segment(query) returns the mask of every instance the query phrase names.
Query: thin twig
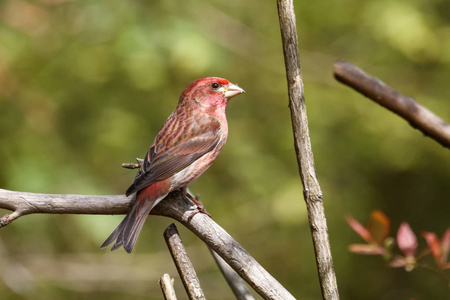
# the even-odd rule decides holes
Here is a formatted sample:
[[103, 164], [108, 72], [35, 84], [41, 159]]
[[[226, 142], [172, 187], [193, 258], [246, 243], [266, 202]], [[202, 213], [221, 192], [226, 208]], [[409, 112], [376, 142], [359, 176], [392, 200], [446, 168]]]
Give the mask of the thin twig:
[[247, 287], [242, 279], [223, 259], [216, 253], [211, 249], [209, 249], [216, 262], [225, 278], [228, 284], [232, 290], [237, 300], [254, 300], [254, 298]]
[[140, 167], [140, 165], [136, 163], [123, 163], [122, 166], [124, 168], [131, 169], [135, 169]]
[[164, 237], [179, 274], [189, 298], [189, 299], [194, 300], [199, 300], [206, 299], [202, 289], [201, 289], [199, 280], [196, 273], [194, 268], [188, 256], [185, 248], [180, 237], [176, 227], [173, 223], [168, 226], [164, 232]]
[[289, 98], [289, 106], [291, 111], [291, 115], [295, 144], [300, 175], [303, 185], [304, 199], [306, 203], [314, 247], [322, 294], [324, 299], [339, 299], [336, 277], [334, 270], [323, 203], [323, 197], [316, 174], [312, 149], [309, 134], [308, 123], [301, 70], [299, 52], [295, 13], [292, 0], [277, 0], [278, 11], [282, 38]]
[[386, 108], [402, 117], [409, 122], [412, 127], [418, 129], [445, 147], [450, 148], [450, 125], [432, 112], [415, 101], [413, 98], [405, 96], [396, 91], [378, 79], [373, 77], [354, 65], [345, 61], [339, 60], [334, 65], [334, 75], [337, 80], [349, 86]]
[[159, 281], [161, 289], [163, 293], [164, 297], [165, 300], [177, 300], [177, 299], [173, 283], [173, 279], [170, 278], [169, 274], [164, 274], [160, 279]]
[[[185, 196], [178, 191], [171, 193], [152, 210], [150, 214], [171, 217], [181, 223], [195, 234], [217, 253], [259, 294], [265, 299], [296, 299], [275, 279], [239, 244], [222, 228], [209, 217], [201, 213], [196, 214], [188, 223], [189, 217], [197, 207], [185, 200]], [[20, 211], [21, 215], [37, 213], [64, 214], [101, 214], [105, 215], [120, 214], [127, 214], [134, 198], [121, 195], [106, 196], [86, 195], [56, 195], [16, 192], [0, 189], [0, 208], [16, 211]]]
[[143, 159], [137, 158], [136, 157], [137, 163], [123, 163], [122, 166], [123, 168], [132, 169], [140, 168], [141, 165], [143, 161]]

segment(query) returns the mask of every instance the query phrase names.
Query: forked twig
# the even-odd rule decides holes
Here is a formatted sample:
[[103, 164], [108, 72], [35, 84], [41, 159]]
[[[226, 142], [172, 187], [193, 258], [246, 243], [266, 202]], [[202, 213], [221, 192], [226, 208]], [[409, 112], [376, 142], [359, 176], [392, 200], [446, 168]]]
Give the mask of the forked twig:
[[[222, 228], [209, 217], [201, 213], [196, 214], [190, 221], [187, 221], [197, 207], [191, 203], [186, 198], [179, 190], [171, 193], [152, 210], [151, 214], [169, 217], [181, 223], [195, 234], [217, 253], [259, 294], [265, 299], [296, 299], [275, 279], [238, 243]], [[64, 214], [101, 214], [105, 215], [118, 214], [126, 214], [129, 210], [133, 200], [131, 196], [127, 198], [123, 195], [100, 196], [94, 195], [54, 195], [17, 192], [0, 189], [0, 208], [16, 211], [20, 209], [21, 215], [37, 213]]]

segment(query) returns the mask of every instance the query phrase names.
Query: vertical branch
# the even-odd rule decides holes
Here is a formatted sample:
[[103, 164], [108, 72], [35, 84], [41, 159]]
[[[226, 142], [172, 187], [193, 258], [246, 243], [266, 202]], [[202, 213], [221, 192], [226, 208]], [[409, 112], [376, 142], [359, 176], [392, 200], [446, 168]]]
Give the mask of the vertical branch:
[[206, 299], [200, 285], [197, 275], [193, 266], [187, 254], [184, 246], [178, 233], [176, 226], [172, 224], [164, 231], [164, 237], [183, 283], [186, 291], [188, 295], [190, 300], [197, 300]]
[[310, 141], [304, 94], [304, 90], [301, 71], [295, 14], [292, 0], [277, 0], [278, 10], [284, 54], [290, 106], [295, 146], [300, 175], [303, 185], [304, 198], [307, 206], [308, 216], [315, 252], [317, 266], [318, 270], [322, 293], [324, 299], [339, 299], [336, 277], [334, 271], [325, 215], [324, 210], [322, 194], [316, 174], [313, 155]]

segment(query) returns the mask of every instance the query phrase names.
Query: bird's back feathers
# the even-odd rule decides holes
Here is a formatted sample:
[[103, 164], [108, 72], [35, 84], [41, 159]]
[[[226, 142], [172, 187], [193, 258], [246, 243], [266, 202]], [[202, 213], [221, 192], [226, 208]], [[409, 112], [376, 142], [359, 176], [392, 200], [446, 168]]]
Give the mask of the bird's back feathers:
[[[181, 122], [180, 118], [173, 117], [171, 116], [161, 130], [147, 154], [144, 160], [141, 171], [135, 179], [132, 185], [127, 189], [126, 194], [128, 196], [156, 182], [170, 177], [179, 172], [207, 153], [215, 149], [222, 137], [220, 133], [221, 127], [220, 121], [215, 116], [207, 116], [200, 118], [191, 118], [185, 121], [185, 125], [176, 124]], [[163, 134], [170, 130], [170, 140]]]

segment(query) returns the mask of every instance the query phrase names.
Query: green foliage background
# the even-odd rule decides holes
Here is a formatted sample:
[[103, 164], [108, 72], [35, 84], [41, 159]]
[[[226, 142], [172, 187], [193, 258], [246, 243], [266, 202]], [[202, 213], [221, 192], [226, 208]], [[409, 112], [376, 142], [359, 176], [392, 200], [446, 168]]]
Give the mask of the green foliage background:
[[[121, 164], [143, 156], [165, 120], [176, 105], [179, 94], [195, 78], [220, 75], [242, 86], [247, 93], [232, 100], [228, 108], [229, 140], [219, 159], [191, 188], [198, 193], [214, 219], [242, 244], [268, 271], [300, 299], [320, 299], [320, 293], [307, 218], [293, 145], [281, 42], [275, 1], [212, 1], [24, 0], [2, 0], [0, 4], [0, 187], [12, 190], [45, 193], [112, 194], [123, 193], [134, 178], [134, 172], [120, 168]], [[446, 120], [450, 120], [450, 3], [442, 0], [319, 1], [295, 1], [307, 105], [316, 166], [324, 196], [335, 267], [341, 299], [445, 299], [449, 289], [436, 276], [421, 270], [408, 273], [399, 269], [388, 269], [379, 257], [364, 257], [349, 253], [346, 246], [362, 241], [349, 228], [343, 217], [349, 214], [364, 223], [372, 209], [381, 209], [391, 218], [394, 235], [401, 221], [408, 221], [417, 234], [422, 230], [435, 231], [440, 237], [449, 224], [450, 163], [448, 150], [410, 127], [406, 122], [334, 80], [331, 67], [337, 58], [349, 60], [403, 93], [411, 96]], [[175, 277], [178, 295], [182, 300], [183, 291], [161, 233], [171, 221], [160, 217], [149, 218], [132, 255], [98, 249], [123, 216], [32, 215], [20, 219], [0, 231], [0, 299], [162, 299], [156, 280], [166, 271]], [[203, 244], [193, 234], [179, 227], [208, 299], [231, 299], [232, 295]]]

